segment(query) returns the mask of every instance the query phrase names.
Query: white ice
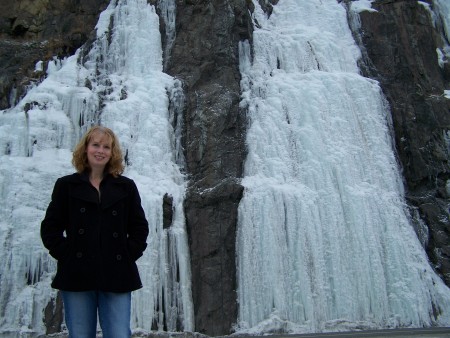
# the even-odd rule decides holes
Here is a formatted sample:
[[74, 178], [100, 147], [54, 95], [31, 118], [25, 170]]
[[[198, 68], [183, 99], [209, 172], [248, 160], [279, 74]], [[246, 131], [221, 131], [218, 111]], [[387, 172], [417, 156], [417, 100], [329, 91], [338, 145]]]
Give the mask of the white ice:
[[352, 10], [358, 13], [364, 11], [376, 12], [376, 9], [372, 8], [372, 4], [373, 0], [356, 0], [351, 3]]
[[247, 41], [241, 44], [242, 106], [248, 108], [249, 129], [247, 134], [248, 154], [243, 181], [245, 189], [239, 208], [237, 244], [239, 314], [236, 332], [256, 334], [283, 331], [290, 333], [320, 332], [400, 327], [417, 327], [450, 324], [450, 290], [433, 271], [411, 225], [403, 194], [402, 181], [392, 145], [389, 111], [378, 83], [360, 75], [357, 64], [360, 55], [348, 26], [345, 8], [335, 1], [312, 0], [306, 1], [280, 0], [268, 19], [255, 0], [254, 20], [258, 25], [253, 35], [253, 58]]
[[[72, 149], [83, 132], [93, 123], [100, 123], [113, 129], [118, 135], [128, 163], [125, 174], [136, 181], [150, 226], [147, 250], [138, 263], [144, 288], [133, 293], [132, 328], [150, 331], [153, 322], [158, 330], [166, 326], [169, 331], [182, 330], [193, 331], [193, 312], [190, 287], [190, 268], [183, 208], [185, 179], [181, 172], [182, 156], [178, 145], [179, 127], [171, 124], [175, 119], [169, 109], [169, 101], [182, 95], [180, 84], [162, 71], [162, 51], [158, 17], [154, 8], [144, 0], [114, 0], [100, 16], [97, 26], [97, 38], [88, 54], [81, 49], [73, 56], [64, 60], [54, 60], [48, 66], [48, 76], [43, 82], [31, 89], [23, 100], [15, 107], [0, 112], [0, 261], [0, 333], [8, 331], [45, 333], [43, 321], [44, 308], [57, 294], [49, 286], [55, 270], [55, 262], [40, 243], [39, 228], [56, 178], [74, 172], [70, 164]], [[173, 225], [163, 230], [162, 201], [165, 193], [173, 197]], [[43, 64], [39, 62], [35, 69], [41, 70]], [[183, 100], [174, 100], [173, 105]]]

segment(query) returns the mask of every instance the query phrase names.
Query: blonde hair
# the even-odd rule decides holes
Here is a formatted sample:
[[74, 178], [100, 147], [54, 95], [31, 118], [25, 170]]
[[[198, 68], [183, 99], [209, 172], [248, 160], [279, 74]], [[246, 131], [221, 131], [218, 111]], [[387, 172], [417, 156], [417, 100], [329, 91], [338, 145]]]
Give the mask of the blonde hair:
[[122, 151], [121, 151], [118, 139], [112, 130], [108, 128], [101, 126], [93, 126], [85, 133], [75, 148], [72, 159], [72, 163], [79, 174], [85, 171], [89, 171], [91, 169], [87, 158], [86, 150], [89, 143], [95, 133], [100, 133], [108, 136], [111, 141], [111, 157], [109, 161], [105, 167], [105, 172], [109, 173], [116, 177], [122, 174], [124, 170]]

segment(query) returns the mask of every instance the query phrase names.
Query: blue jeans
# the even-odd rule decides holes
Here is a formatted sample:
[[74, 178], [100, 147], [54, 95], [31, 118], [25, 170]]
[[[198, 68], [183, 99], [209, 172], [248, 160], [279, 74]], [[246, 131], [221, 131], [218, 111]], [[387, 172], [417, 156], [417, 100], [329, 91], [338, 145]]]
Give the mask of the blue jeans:
[[97, 327], [97, 311], [100, 324], [102, 330], [103, 338], [128, 338], [131, 336], [130, 323], [131, 299], [131, 292], [123, 293], [116, 293], [96, 291], [77, 292], [61, 291], [63, 299], [65, 318], [66, 323], [69, 333], [69, 338], [95, 338]]

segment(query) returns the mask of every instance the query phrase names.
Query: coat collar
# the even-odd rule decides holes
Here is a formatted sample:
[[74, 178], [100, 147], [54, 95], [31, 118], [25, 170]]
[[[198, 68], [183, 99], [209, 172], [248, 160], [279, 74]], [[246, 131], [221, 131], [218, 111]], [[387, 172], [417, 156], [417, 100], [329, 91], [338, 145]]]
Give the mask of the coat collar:
[[101, 199], [99, 202], [99, 196], [97, 190], [89, 183], [89, 177], [87, 173], [82, 173], [72, 175], [74, 185], [71, 191], [71, 196], [91, 203], [100, 204], [101, 209], [104, 209], [114, 204], [128, 195], [126, 187], [125, 181], [121, 176], [115, 177], [110, 174], [105, 175], [100, 185]]

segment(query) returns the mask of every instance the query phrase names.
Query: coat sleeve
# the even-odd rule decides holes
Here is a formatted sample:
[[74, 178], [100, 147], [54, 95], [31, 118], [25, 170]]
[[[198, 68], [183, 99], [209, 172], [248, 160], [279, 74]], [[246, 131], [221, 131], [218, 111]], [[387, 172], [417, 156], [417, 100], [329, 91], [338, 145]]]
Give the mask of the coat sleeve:
[[147, 246], [147, 242], [146, 242], [149, 232], [148, 223], [143, 209], [141, 203], [141, 199], [138, 190], [134, 181], [131, 181], [130, 188], [130, 211], [128, 223], [127, 227], [128, 237], [127, 239], [128, 251], [132, 259], [136, 260], [142, 256]]
[[46, 212], [45, 217], [41, 224], [40, 234], [44, 245], [49, 251], [50, 255], [59, 260], [67, 256], [68, 250], [67, 240], [64, 234], [66, 228], [67, 214], [67, 206], [68, 194], [61, 179], [58, 179], [55, 183], [50, 202]]

